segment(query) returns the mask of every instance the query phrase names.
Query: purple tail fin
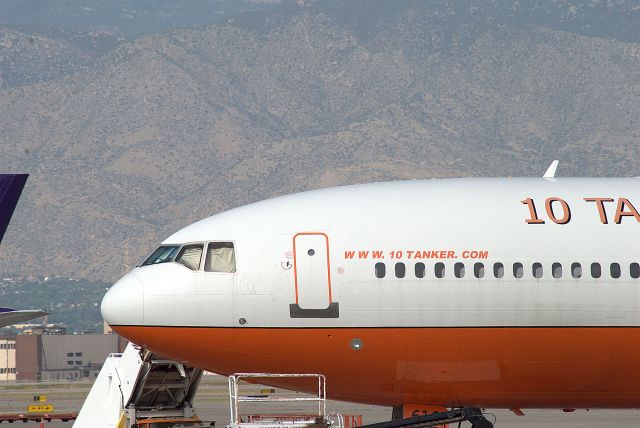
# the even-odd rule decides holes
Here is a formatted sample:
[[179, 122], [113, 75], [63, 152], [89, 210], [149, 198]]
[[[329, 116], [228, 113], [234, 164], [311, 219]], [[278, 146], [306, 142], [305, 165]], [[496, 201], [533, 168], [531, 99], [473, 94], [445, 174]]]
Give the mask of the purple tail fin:
[[28, 174], [0, 174], [0, 243], [8, 226], [8, 225], [26, 182]]

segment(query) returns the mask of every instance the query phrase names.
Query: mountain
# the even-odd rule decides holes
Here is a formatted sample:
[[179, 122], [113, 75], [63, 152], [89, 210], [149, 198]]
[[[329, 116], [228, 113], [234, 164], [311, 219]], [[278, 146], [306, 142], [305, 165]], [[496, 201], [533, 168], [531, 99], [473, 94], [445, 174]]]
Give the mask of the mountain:
[[107, 21], [103, 35], [87, 35], [100, 25], [77, 28], [67, 23], [54, 32], [55, 19], [30, 36], [24, 22], [2, 22], [4, 32], [19, 40], [10, 49], [0, 42], [0, 70], [5, 77], [0, 90], [0, 171], [32, 174], [0, 251], [0, 271], [18, 275], [61, 276], [112, 281], [142, 260], [163, 238], [191, 222], [229, 208], [281, 194], [349, 183], [431, 177], [541, 175], [552, 159], [560, 159], [559, 176], [640, 176], [640, 9], [631, 2], [495, 1], [439, 1], [426, 2], [340, 1], [249, 3], [220, 21], [202, 23], [183, 10], [189, 2], [177, 3], [175, 17], [141, 34], [117, 31], [119, 26]]
[[264, 0], [113, 0], [106, 2], [99, 0], [0, 0], [0, 25], [22, 29], [26, 31], [59, 36], [76, 34], [75, 40], [82, 41], [78, 35], [100, 32], [112, 34], [119, 38], [132, 39], [143, 35], [165, 31], [177, 28], [185, 28], [223, 22], [240, 14], [264, 11], [279, 5], [279, 1]]

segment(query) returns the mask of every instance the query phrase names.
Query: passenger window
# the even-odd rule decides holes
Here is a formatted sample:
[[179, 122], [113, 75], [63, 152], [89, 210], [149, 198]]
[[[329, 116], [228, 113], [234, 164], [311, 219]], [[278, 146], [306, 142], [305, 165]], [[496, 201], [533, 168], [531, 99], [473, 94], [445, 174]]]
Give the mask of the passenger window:
[[484, 267], [483, 263], [479, 263], [479, 262], [474, 264], [474, 274], [476, 278], [483, 278], [484, 276]]
[[630, 264], [630, 274], [631, 278], [636, 279], [640, 278], [640, 264], [635, 262]]
[[571, 265], [571, 273], [574, 279], [575, 278], [581, 278], [582, 274], [582, 271], [581, 264], [576, 262]]
[[619, 264], [617, 263], [611, 263], [610, 266], [610, 271], [611, 277], [615, 279], [620, 278], [621, 274], [621, 269]]
[[504, 266], [502, 263], [498, 262], [496, 263], [494, 263], [493, 269], [495, 278], [502, 278], [504, 275]]
[[523, 276], [523, 265], [520, 263], [514, 263], [513, 266], [513, 276], [516, 278], [522, 278]]
[[541, 278], [543, 274], [543, 268], [541, 263], [534, 263], [532, 266], [532, 273], [534, 278]]
[[183, 246], [181, 251], [176, 259], [176, 262], [179, 263], [192, 270], [199, 270], [200, 266], [202, 253], [203, 249], [203, 244], [192, 244]]
[[591, 276], [594, 278], [600, 278], [601, 276], [601, 267], [599, 263], [592, 263], [591, 266]]
[[465, 274], [465, 267], [463, 263], [459, 262], [454, 264], [454, 274], [456, 278], [463, 278]]
[[425, 264], [420, 262], [415, 264], [415, 276], [418, 278], [424, 278], [425, 274]]
[[439, 278], [443, 278], [445, 274], [445, 267], [444, 263], [440, 262], [439, 262], [434, 265], [434, 272], [436, 277]]
[[398, 278], [403, 278], [405, 277], [406, 269], [405, 264], [401, 262], [399, 262], [395, 264], [395, 276]]
[[555, 278], [561, 278], [562, 276], [562, 265], [559, 263], [553, 263], [552, 266], [552, 276]]
[[212, 242], [208, 244], [205, 262], [205, 272], [236, 273], [236, 265], [234, 245], [232, 242]]
[[386, 267], [384, 263], [380, 262], [379, 262], [375, 264], [375, 276], [380, 279], [385, 277], [386, 273]]

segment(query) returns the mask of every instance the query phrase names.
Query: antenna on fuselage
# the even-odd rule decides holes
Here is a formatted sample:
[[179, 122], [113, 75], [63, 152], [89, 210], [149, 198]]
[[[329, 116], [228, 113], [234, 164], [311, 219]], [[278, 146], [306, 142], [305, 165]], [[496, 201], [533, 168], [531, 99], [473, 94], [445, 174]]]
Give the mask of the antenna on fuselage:
[[554, 178], [559, 161], [557, 160], [553, 160], [551, 164], [546, 171], [543, 176], [543, 178]]

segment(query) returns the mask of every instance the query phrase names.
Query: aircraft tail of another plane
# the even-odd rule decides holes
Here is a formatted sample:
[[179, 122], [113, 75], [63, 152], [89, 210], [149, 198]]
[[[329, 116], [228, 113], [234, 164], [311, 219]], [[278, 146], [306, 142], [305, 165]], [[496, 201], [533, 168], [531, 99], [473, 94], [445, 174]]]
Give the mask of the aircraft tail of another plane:
[[2, 240], [21, 194], [29, 174], [0, 174], [0, 244]]

